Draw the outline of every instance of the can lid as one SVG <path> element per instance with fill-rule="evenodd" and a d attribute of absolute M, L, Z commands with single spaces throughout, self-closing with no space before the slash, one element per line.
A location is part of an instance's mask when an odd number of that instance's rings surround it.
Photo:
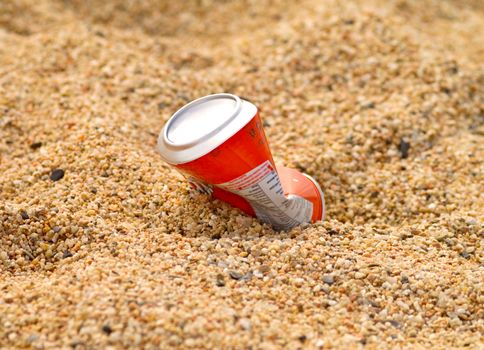
<path fill-rule="evenodd" d="M 166 124 L 160 134 L 158 141 L 158 150 L 166 161 L 173 164 L 181 164 L 198 158 L 210 152 L 228 139 L 249 122 L 256 112 L 256 107 L 250 103 L 241 99 L 237 96 L 226 93 L 220 93 L 203 97 L 193 101 L 184 106 L 175 113 Z"/>

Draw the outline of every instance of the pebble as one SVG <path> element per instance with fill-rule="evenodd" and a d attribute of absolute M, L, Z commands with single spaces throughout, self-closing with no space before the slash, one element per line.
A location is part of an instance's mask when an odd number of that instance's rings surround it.
<path fill-rule="evenodd" d="M 335 280 L 333 275 L 326 274 L 322 276 L 322 278 L 323 282 L 329 285 L 331 285 L 335 283 Z"/>
<path fill-rule="evenodd" d="M 399 145 L 399 149 L 401 156 L 401 158 L 404 159 L 408 158 L 409 154 L 410 147 L 410 143 L 406 141 L 403 139 L 402 138 Z"/>
<path fill-rule="evenodd" d="M 51 172 L 50 179 L 53 181 L 57 181 L 63 178 L 65 173 L 63 169 L 56 169 Z"/>
<path fill-rule="evenodd" d="M 113 332 L 112 328 L 108 325 L 104 325 L 102 328 L 102 330 L 105 334 L 109 335 Z"/>
<path fill-rule="evenodd" d="M 63 259 L 68 258 L 73 256 L 74 255 L 70 252 L 68 251 L 64 251 L 66 252 L 63 252 L 62 257 Z"/>
<path fill-rule="evenodd" d="M 244 275 L 236 271 L 230 271 L 229 274 L 230 277 L 235 280 L 239 280 L 243 278 L 244 276 Z"/>
<path fill-rule="evenodd" d="M 30 148 L 34 150 L 39 149 L 41 146 L 42 148 L 42 142 L 35 142 L 31 144 L 30 143 Z"/>
<path fill-rule="evenodd" d="M 250 331 L 252 327 L 252 323 L 251 323 L 250 319 L 245 318 L 241 318 L 239 321 L 239 323 L 242 329 L 248 331 Z"/>
<path fill-rule="evenodd" d="M 216 284 L 218 287 L 222 287 L 225 286 L 225 279 L 223 275 L 221 274 L 217 274 L 216 279 Z"/>
<path fill-rule="evenodd" d="M 7 258 L 9 258 L 7 253 L 4 251 L 0 251 L 0 260 L 5 261 L 9 259 Z"/>
<path fill-rule="evenodd" d="M 36 334 L 31 334 L 27 337 L 26 341 L 28 344 L 32 344 L 33 343 L 39 339 L 39 336 Z"/>

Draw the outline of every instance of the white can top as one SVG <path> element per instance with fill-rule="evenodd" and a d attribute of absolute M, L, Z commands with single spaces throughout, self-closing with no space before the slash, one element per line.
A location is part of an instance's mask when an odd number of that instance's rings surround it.
<path fill-rule="evenodd" d="M 189 103 L 177 111 L 168 121 L 160 133 L 158 140 L 158 150 L 164 160 L 171 164 L 180 164 L 192 161 L 205 155 L 222 144 L 241 129 L 255 116 L 257 109 L 253 104 L 234 95 L 225 93 L 204 96 Z"/>

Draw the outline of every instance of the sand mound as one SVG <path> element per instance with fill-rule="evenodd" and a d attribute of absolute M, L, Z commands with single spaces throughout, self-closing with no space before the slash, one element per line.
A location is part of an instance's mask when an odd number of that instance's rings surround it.
<path fill-rule="evenodd" d="M 0 316 L 0 348 L 159 348 L 264 348 L 393 347 L 399 345 L 445 348 L 475 346 L 482 340 L 483 185 L 483 30 L 484 10 L 480 2 L 359 1 L 355 2 L 225 1 L 147 2 L 25 0 L 0 2 Z M 327 221 L 280 234 L 222 203 L 195 192 L 169 167 L 163 163 L 154 149 L 158 132 L 171 113 L 191 99 L 223 90 L 237 94 L 259 105 L 275 161 L 305 171 L 321 182 L 328 203 Z"/>

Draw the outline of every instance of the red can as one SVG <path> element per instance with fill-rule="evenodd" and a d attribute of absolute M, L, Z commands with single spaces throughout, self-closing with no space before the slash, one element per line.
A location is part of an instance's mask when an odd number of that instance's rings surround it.
<path fill-rule="evenodd" d="M 257 107 L 251 103 L 231 94 L 222 93 L 203 97 L 189 103 L 176 112 L 165 125 L 158 138 L 158 149 L 163 159 L 168 163 L 176 167 L 191 183 L 194 188 L 212 195 L 216 198 L 227 202 L 279 230 L 287 230 L 300 224 L 322 220 L 325 214 L 324 196 L 319 185 L 313 178 L 296 170 L 275 165 L 267 141 Z"/>

